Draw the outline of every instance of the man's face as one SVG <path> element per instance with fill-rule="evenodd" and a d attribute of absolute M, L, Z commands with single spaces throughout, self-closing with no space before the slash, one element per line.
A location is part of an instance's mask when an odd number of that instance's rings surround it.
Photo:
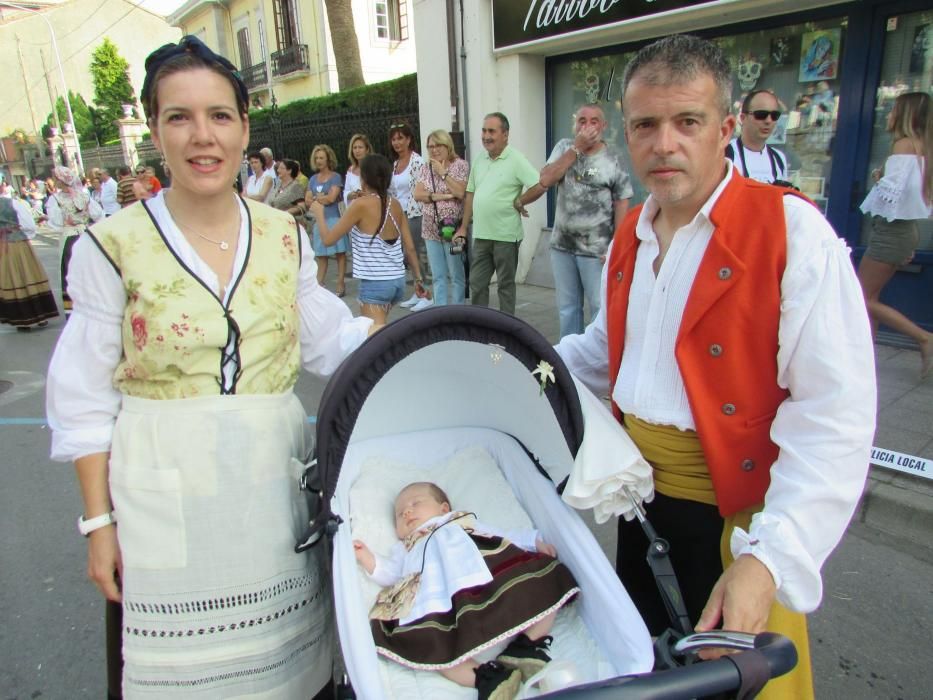
<path fill-rule="evenodd" d="M 772 113 L 780 110 L 779 104 L 776 98 L 770 93 L 759 93 L 754 96 L 749 104 L 748 112 L 742 115 L 742 136 L 743 142 L 752 145 L 757 149 L 764 145 L 777 125 Z M 756 111 L 761 116 L 761 112 L 768 112 L 762 120 L 755 116 Z"/>
<path fill-rule="evenodd" d="M 498 157 L 502 152 L 508 143 L 508 131 L 503 130 L 503 125 L 498 117 L 488 117 L 483 121 L 482 132 L 482 138 L 483 144 L 489 155 L 494 158 Z"/>
<path fill-rule="evenodd" d="M 735 116 L 722 114 L 718 105 L 717 87 L 711 75 L 703 74 L 688 82 L 668 85 L 654 85 L 640 79 L 636 73 L 624 96 L 625 134 L 634 171 L 663 209 L 678 210 L 692 218 L 712 193 L 722 178 L 724 170 L 724 152 L 733 132 Z"/>
<path fill-rule="evenodd" d="M 601 138 L 606 126 L 606 122 L 601 109 L 594 106 L 584 106 L 578 110 L 575 119 L 574 133 L 577 134 L 582 130 L 589 128 L 595 132 L 597 138 Z"/>

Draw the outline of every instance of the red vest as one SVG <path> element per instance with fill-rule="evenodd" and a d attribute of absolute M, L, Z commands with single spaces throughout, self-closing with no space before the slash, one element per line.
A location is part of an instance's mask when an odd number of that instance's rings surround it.
<path fill-rule="evenodd" d="M 778 447 L 770 440 L 769 431 L 778 406 L 790 394 L 776 384 L 782 276 L 786 265 L 786 233 L 783 197 L 788 191 L 736 175 L 728 183 L 709 215 L 715 228 L 688 297 L 675 344 L 675 354 L 722 516 L 727 516 L 763 502 L 770 480 L 770 469 L 778 454 Z M 616 231 L 608 264 L 606 294 L 610 379 L 613 386 L 620 368 L 624 343 L 629 297 L 639 240 L 634 233 L 641 207 L 630 212 Z M 617 417 L 622 416 L 613 404 Z"/>

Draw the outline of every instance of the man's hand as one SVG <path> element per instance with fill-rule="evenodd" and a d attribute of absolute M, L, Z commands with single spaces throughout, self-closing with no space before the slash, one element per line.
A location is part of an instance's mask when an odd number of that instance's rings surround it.
<path fill-rule="evenodd" d="M 117 531 L 115 525 L 108 525 L 90 533 L 88 540 L 88 576 L 109 601 L 121 602 L 122 596 L 118 582 L 122 575 L 122 560 L 117 537 Z"/>
<path fill-rule="evenodd" d="M 520 197 L 518 197 L 513 201 L 513 206 L 518 213 L 523 217 L 529 217 L 529 213 L 527 211 L 525 207 L 522 203 Z"/>
<path fill-rule="evenodd" d="M 752 555 L 746 554 L 736 559 L 726 570 L 717 582 L 695 628 L 698 633 L 714 630 L 722 619 L 722 629 L 756 634 L 763 631 L 775 598 L 776 586 L 770 572 L 764 564 Z M 706 659 L 719 658 L 724 652 L 720 650 L 710 650 L 700 653 L 700 657 Z"/>
<path fill-rule="evenodd" d="M 594 126 L 586 126 L 579 130 L 575 135 L 574 144 L 579 150 L 585 152 L 597 144 L 601 139 L 601 133 L 599 129 Z"/>

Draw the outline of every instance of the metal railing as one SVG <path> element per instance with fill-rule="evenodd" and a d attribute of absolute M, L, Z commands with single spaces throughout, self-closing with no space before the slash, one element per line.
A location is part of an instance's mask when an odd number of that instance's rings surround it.
<path fill-rule="evenodd" d="M 266 63 L 262 62 L 248 67 L 240 72 L 241 77 L 249 90 L 266 86 L 268 82 L 268 73 Z"/>
<path fill-rule="evenodd" d="M 310 69 L 308 58 L 308 46 L 304 44 L 295 44 L 273 53 L 270 57 L 272 64 L 272 76 L 278 77 L 299 71 Z"/>
<path fill-rule="evenodd" d="M 272 147 L 276 159 L 289 158 L 299 161 L 303 172 L 311 173 L 308 162 L 312 147 L 321 143 L 330 145 L 334 150 L 338 160 L 338 171 L 343 174 L 348 167 L 347 152 L 350 138 L 355 133 L 365 134 L 371 141 L 375 151 L 393 158 L 388 142 L 389 124 L 405 121 L 411 125 L 415 136 L 414 143 L 421 144 L 417 98 L 410 98 L 390 104 L 375 105 L 368 110 L 352 109 L 335 110 L 326 114 L 316 114 L 291 117 L 281 117 L 276 114 L 263 123 L 251 125 L 249 150 L 254 151 L 264 147 Z"/>

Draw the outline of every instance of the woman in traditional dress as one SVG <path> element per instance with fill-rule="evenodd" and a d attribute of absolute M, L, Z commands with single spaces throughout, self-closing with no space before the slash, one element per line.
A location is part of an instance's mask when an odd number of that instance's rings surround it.
<path fill-rule="evenodd" d="M 311 205 L 316 202 L 324 206 L 325 219 L 330 227 L 340 218 L 339 203 L 343 186 L 342 178 L 335 170 L 337 166 L 336 156 L 330 145 L 318 144 L 312 150 L 309 163 L 314 173 L 309 179 L 305 199 L 306 206 L 310 209 Z M 346 295 L 345 283 L 347 254 L 349 247 L 348 236 L 341 237 L 329 245 L 324 243 L 314 219 L 308 214 L 311 236 L 316 258 L 319 263 L 318 272 L 318 283 L 323 284 L 326 276 L 329 257 L 336 257 L 338 272 L 335 292 L 339 298 Z"/>
<path fill-rule="evenodd" d="M 0 183 L 0 210 L 0 323 L 6 323 L 16 327 L 18 331 L 28 331 L 35 326 L 46 326 L 49 318 L 58 317 L 58 311 L 46 272 L 31 247 L 30 240 L 36 234 L 36 225 L 31 211 L 25 203 L 9 196 L 8 185 Z"/>
<path fill-rule="evenodd" d="M 368 319 L 354 319 L 342 302 L 317 284 L 314 258 L 291 215 L 237 196 L 232 189 L 249 136 L 247 88 L 231 64 L 190 35 L 149 55 L 141 97 L 154 143 L 173 172 L 172 187 L 97 224 L 75 244 L 72 279 L 75 313 L 60 339 L 49 368 L 47 405 L 54 460 L 75 461 L 85 507 L 78 529 L 88 536 L 88 575 L 110 601 L 122 601 L 123 697 L 309 699 L 330 680 L 333 633 L 322 547 L 296 555 L 294 546 L 308 520 L 296 479 L 308 450 L 306 414 L 292 390 L 302 367 L 318 375 L 330 375 L 374 327 Z"/>
<path fill-rule="evenodd" d="M 933 372 L 933 334 L 919 326 L 895 309 L 880 301 L 881 292 L 900 266 L 912 261 L 919 238 L 917 221 L 929 219 L 933 210 L 933 172 L 930 168 L 933 150 L 933 99 L 922 91 L 898 95 L 887 121 L 887 130 L 893 134 L 892 152 L 884 164 L 884 168 L 873 173 L 876 183 L 862 204 L 860 210 L 871 215 L 872 235 L 858 269 L 858 274 L 874 329 L 881 323 L 913 339 L 918 343 L 921 359 L 920 378 L 924 379 Z"/>
<path fill-rule="evenodd" d="M 56 166 L 53 170 L 55 186 L 46 204 L 49 225 L 60 234 L 59 243 L 62 297 L 62 307 L 67 317 L 72 312 L 72 302 L 68 289 L 68 273 L 72 249 L 81 234 L 91 222 L 95 222 L 103 218 L 103 208 L 86 193 L 79 177 L 70 169 L 64 166 Z"/>

